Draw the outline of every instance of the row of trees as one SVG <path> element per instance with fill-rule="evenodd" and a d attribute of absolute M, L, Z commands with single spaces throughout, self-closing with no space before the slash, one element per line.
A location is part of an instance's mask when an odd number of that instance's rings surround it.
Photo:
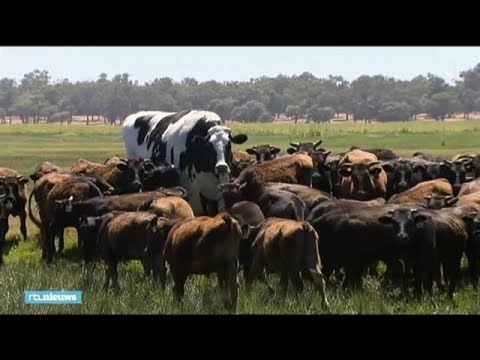
<path fill-rule="evenodd" d="M 372 76 L 361 76 L 350 83 L 340 76 L 330 76 L 326 78 L 318 78 L 305 71 L 302 75 L 253 78 L 246 82 L 232 81 L 225 82 L 209 81 L 200 83 L 193 78 L 185 78 L 180 83 L 166 77 L 156 79 L 143 85 L 131 79 L 129 74 L 114 75 L 111 79 L 103 72 L 96 81 L 86 81 L 73 83 L 68 80 L 52 82 L 49 72 L 36 70 L 25 75 L 19 84 L 14 79 L 4 78 L 0 80 L 0 122 L 5 122 L 13 116 L 19 116 L 23 122 L 70 122 L 73 115 L 87 115 L 87 123 L 96 118 L 114 124 L 118 120 L 122 121 L 128 114 L 144 109 L 175 111 L 189 108 L 206 109 L 217 112 L 222 118 L 240 120 L 248 122 L 269 122 L 283 113 L 295 120 L 305 117 L 309 120 L 317 122 L 329 121 L 338 113 L 352 114 L 355 120 L 368 120 L 389 121 L 415 119 L 418 114 L 425 113 L 438 120 L 443 120 L 450 114 L 462 112 L 467 119 L 470 113 L 480 110 L 480 63 L 473 68 L 459 73 L 460 80 L 450 86 L 445 80 L 432 74 L 418 76 L 407 82 L 380 75 Z"/>

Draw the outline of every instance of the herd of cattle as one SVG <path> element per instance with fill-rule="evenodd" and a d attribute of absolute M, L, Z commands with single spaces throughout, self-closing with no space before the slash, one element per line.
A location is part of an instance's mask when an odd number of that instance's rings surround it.
<path fill-rule="evenodd" d="M 242 269 L 247 289 L 256 279 L 268 284 L 265 272 L 280 273 L 280 286 L 285 291 L 290 281 L 296 290 L 303 289 L 303 280 L 312 281 L 320 293 L 322 305 L 329 308 L 324 282 L 334 274 L 344 277 L 343 286 L 355 288 L 361 286 L 363 276 L 373 271 L 380 260 L 386 264 L 385 278 L 407 290 L 412 285 L 416 295 L 432 291 L 433 283 L 451 298 L 461 279 L 461 258 L 466 255 L 471 284 L 477 285 L 480 256 L 480 156 L 459 154 L 450 160 L 419 151 L 408 158 L 399 157 L 392 150 L 351 148 L 339 155 L 320 147 L 322 142 L 292 143 L 281 156 L 281 149 L 267 144 L 253 146 L 243 151 L 232 151 L 232 143 L 242 144 L 249 139 L 244 133 L 234 136 L 215 113 L 191 110 L 174 113 L 147 111 L 133 114 L 126 118 L 123 129 L 127 158 L 111 157 L 102 164 L 80 159 L 67 172 L 50 162 L 42 162 L 29 177 L 35 183 L 28 196 L 26 185 L 29 179 L 12 169 L 0 167 L 0 252 L 7 232 L 9 216 L 19 216 L 21 234 L 27 240 L 27 207 L 31 221 L 39 227 L 42 257 L 48 264 L 64 246 L 63 235 L 65 227 L 77 228 L 79 246 L 87 263 L 101 257 L 107 266 L 105 288 L 118 289 L 117 263 L 132 258 L 142 261 L 145 273 L 165 288 L 167 264 L 174 283 L 173 292 L 178 299 L 182 298 L 188 275 L 216 273 L 228 308 L 236 310 L 238 294 L 238 272 Z M 38 215 L 32 211 L 32 197 L 37 205 Z M 57 250 L 54 241 L 57 236 L 59 240 Z"/>

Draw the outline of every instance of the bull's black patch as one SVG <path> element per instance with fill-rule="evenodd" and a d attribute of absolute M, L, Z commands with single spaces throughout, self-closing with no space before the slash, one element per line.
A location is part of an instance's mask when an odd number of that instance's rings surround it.
<path fill-rule="evenodd" d="M 176 122 L 192 110 L 185 110 L 180 112 L 166 116 L 160 120 L 150 134 L 147 145 L 148 150 L 153 144 L 152 155 L 152 159 L 156 159 L 153 161 L 156 163 L 166 163 L 166 144 L 161 141 L 163 134 L 169 125 Z"/>
<path fill-rule="evenodd" d="M 191 179 L 192 167 L 195 167 L 196 172 L 209 172 L 213 173 L 215 170 L 215 166 L 217 158 L 216 152 L 212 144 L 207 140 L 208 131 L 211 127 L 222 124 L 221 121 L 209 121 L 204 117 L 199 119 L 187 136 L 186 143 L 186 160 L 190 177 Z"/>
<path fill-rule="evenodd" d="M 146 136 L 150 128 L 149 125 L 150 121 L 153 117 L 155 115 L 148 115 L 137 118 L 135 121 L 134 126 L 135 129 L 139 129 L 138 134 L 137 140 L 137 144 L 139 145 L 143 144 Z"/>

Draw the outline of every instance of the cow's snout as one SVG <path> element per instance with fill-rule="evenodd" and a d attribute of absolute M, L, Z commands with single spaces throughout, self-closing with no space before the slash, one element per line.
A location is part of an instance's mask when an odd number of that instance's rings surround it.
<path fill-rule="evenodd" d="M 215 171 L 218 175 L 227 173 L 229 172 L 229 168 L 227 164 L 225 163 L 220 163 L 215 166 Z"/>
<path fill-rule="evenodd" d="M 397 235 L 397 239 L 402 242 L 407 241 L 408 239 L 408 235 L 405 233 L 400 233 Z"/>

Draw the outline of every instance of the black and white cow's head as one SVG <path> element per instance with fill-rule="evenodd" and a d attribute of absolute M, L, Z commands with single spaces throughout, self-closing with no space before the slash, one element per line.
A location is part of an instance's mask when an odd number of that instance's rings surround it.
<path fill-rule="evenodd" d="M 216 174 L 220 179 L 221 183 L 229 181 L 230 167 L 233 157 L 231 144 L 241 144 L 248 140 L 248 136 L 244 134 L 231 135 L 231 129 L 222 125 L 215 125 L 203 130 L 199 127 L 195 128 L 188 134 L 186 146 L 187 162 L 189 166 L 193 166 L 197 172 L 211 172 Z"/>

